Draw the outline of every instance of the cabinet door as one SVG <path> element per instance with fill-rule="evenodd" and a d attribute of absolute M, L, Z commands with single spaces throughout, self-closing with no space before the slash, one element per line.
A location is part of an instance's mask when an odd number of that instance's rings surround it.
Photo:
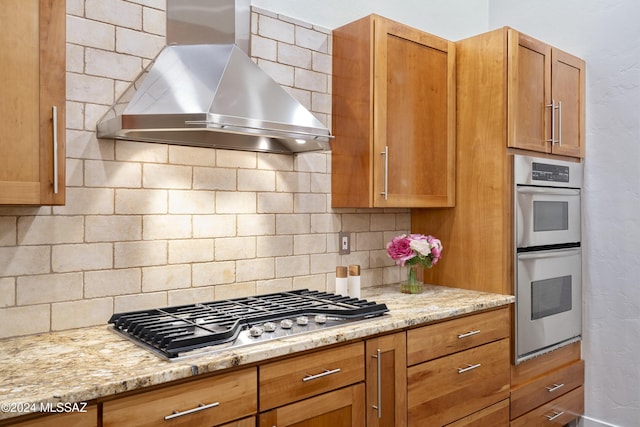
<path fill-rule="evenodd" d="M 556 154 L 577 157 L 584 157 L 585 146 L 584 142 L 585 92 L 585 64 L 583 60 L 557 49 L 552 48 L 552 97 L 556 104 L 556 135 L 557 143 L 553 145 L 552 152 Z"/>
<path fill-rule="evenodd" d="M 551 50 L 550 46 L 509 28 L 508 33 L 508 146 L 518 148 L 546 153 L 550 152 L 551 129 L 550 124 L 551 115 L 555 112 L 551 106 Z"/>
<path fill-rule="evenodd" d="M 0 64 L 0 133 L 0 204 L 64 204 L 65 124 L 65 71 L 66 39 L 65 28 L 66 12 L 64 0 L 3 0 L 0 4 L 0 49 L 3 53 L 3 60 Z"/>
<path fill-rule="evenodd" d="M 429 206 L 433 207 L 454 206 L 455 154 L 455 43 L 416 30 L 398 23 L 378 17 L 375 21 L 374 68 L 374 166 L 374 189 L 373 198 L 375 207 L 412 207 Z"/>
<path fill-rule="evenodd" d="M 365 423 L 364 409 L 365 401 L 364 383 L 354 385 L 288 405 L 260 414 L 259 427 L 285 427 L 289 426 L 302 427 L 364 427 Z"/>
<path fill-rule="evenodd" d="M 366 345 L 366 414 L 368 427 L 390 427 L 407 425 L 406 356 L 406 334 L 403 332 L 367 340 Z"/>

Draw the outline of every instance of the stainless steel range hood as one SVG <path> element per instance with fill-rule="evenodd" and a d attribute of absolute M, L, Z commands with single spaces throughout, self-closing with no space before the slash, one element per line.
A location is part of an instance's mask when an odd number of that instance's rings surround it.
<path fill-rule="evenodd" d="M 329 150 L 330 132 L 319 120 L 254 63 L 248 56 L 250 15 L 249 0 L 167 0 L 167 46 L 97 125 L 98 137 L 205 147 L 266 152 L 285 153 Z"/>

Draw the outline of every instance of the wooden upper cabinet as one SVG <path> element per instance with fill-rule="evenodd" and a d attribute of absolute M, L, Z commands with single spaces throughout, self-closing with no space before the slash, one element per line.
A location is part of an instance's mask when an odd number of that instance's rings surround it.
<path fill-rule="evenodd" d="M 508 41 L 508 146 L 510 147 L 574 157 L 584 157 L 585 146 L 584 142 L 585 64 L 583 60 L 541 42 L 512 29 L 507 29 Z"/>
<path fill-rule="evenodd" d="M 332 142 L 332 207 L 445 207 L 454 205 L 455 155 L 455 44 L 440 38 L 376 15 L 370 15 L 333 31 L 333 133 L 336 137 Z"/>
<path fill-rule="evenodd" d="M 0 204 L 17 205 L 54 205 L 65 204 L 65 157 L 66 47 L 66 6 L 64 0 L 1 0 L 0 5 L 0 50 L 3 54 L 3 59 L 0 63 L 0 140 Z"/>

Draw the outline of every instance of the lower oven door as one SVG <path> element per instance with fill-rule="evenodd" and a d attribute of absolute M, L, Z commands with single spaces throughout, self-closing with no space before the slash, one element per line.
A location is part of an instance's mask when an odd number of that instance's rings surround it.
<path fill-rule="evenodd" d="M 581 248 L 574 248 L 518 253 L 517 258 L 516 311 L 516 364 L 539 354 L 580 339 L 582 324 Z"/>

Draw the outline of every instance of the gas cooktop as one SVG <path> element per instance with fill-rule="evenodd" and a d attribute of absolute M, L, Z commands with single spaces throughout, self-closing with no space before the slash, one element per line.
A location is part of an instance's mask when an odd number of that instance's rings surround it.
<path fill-rule="evenodd" d="M 198 356 L 258 343 L 272 339 L 308 333 L 314 331 L 343 325 L 381 315 L 389 311 L 386 305 L 324 292 L 303 289 L 292 291 L 195 304 L 114 314 L 109 321 L 112 330 L 130 339 L 167 360 L 175 361 L 191 356 Z"/>

